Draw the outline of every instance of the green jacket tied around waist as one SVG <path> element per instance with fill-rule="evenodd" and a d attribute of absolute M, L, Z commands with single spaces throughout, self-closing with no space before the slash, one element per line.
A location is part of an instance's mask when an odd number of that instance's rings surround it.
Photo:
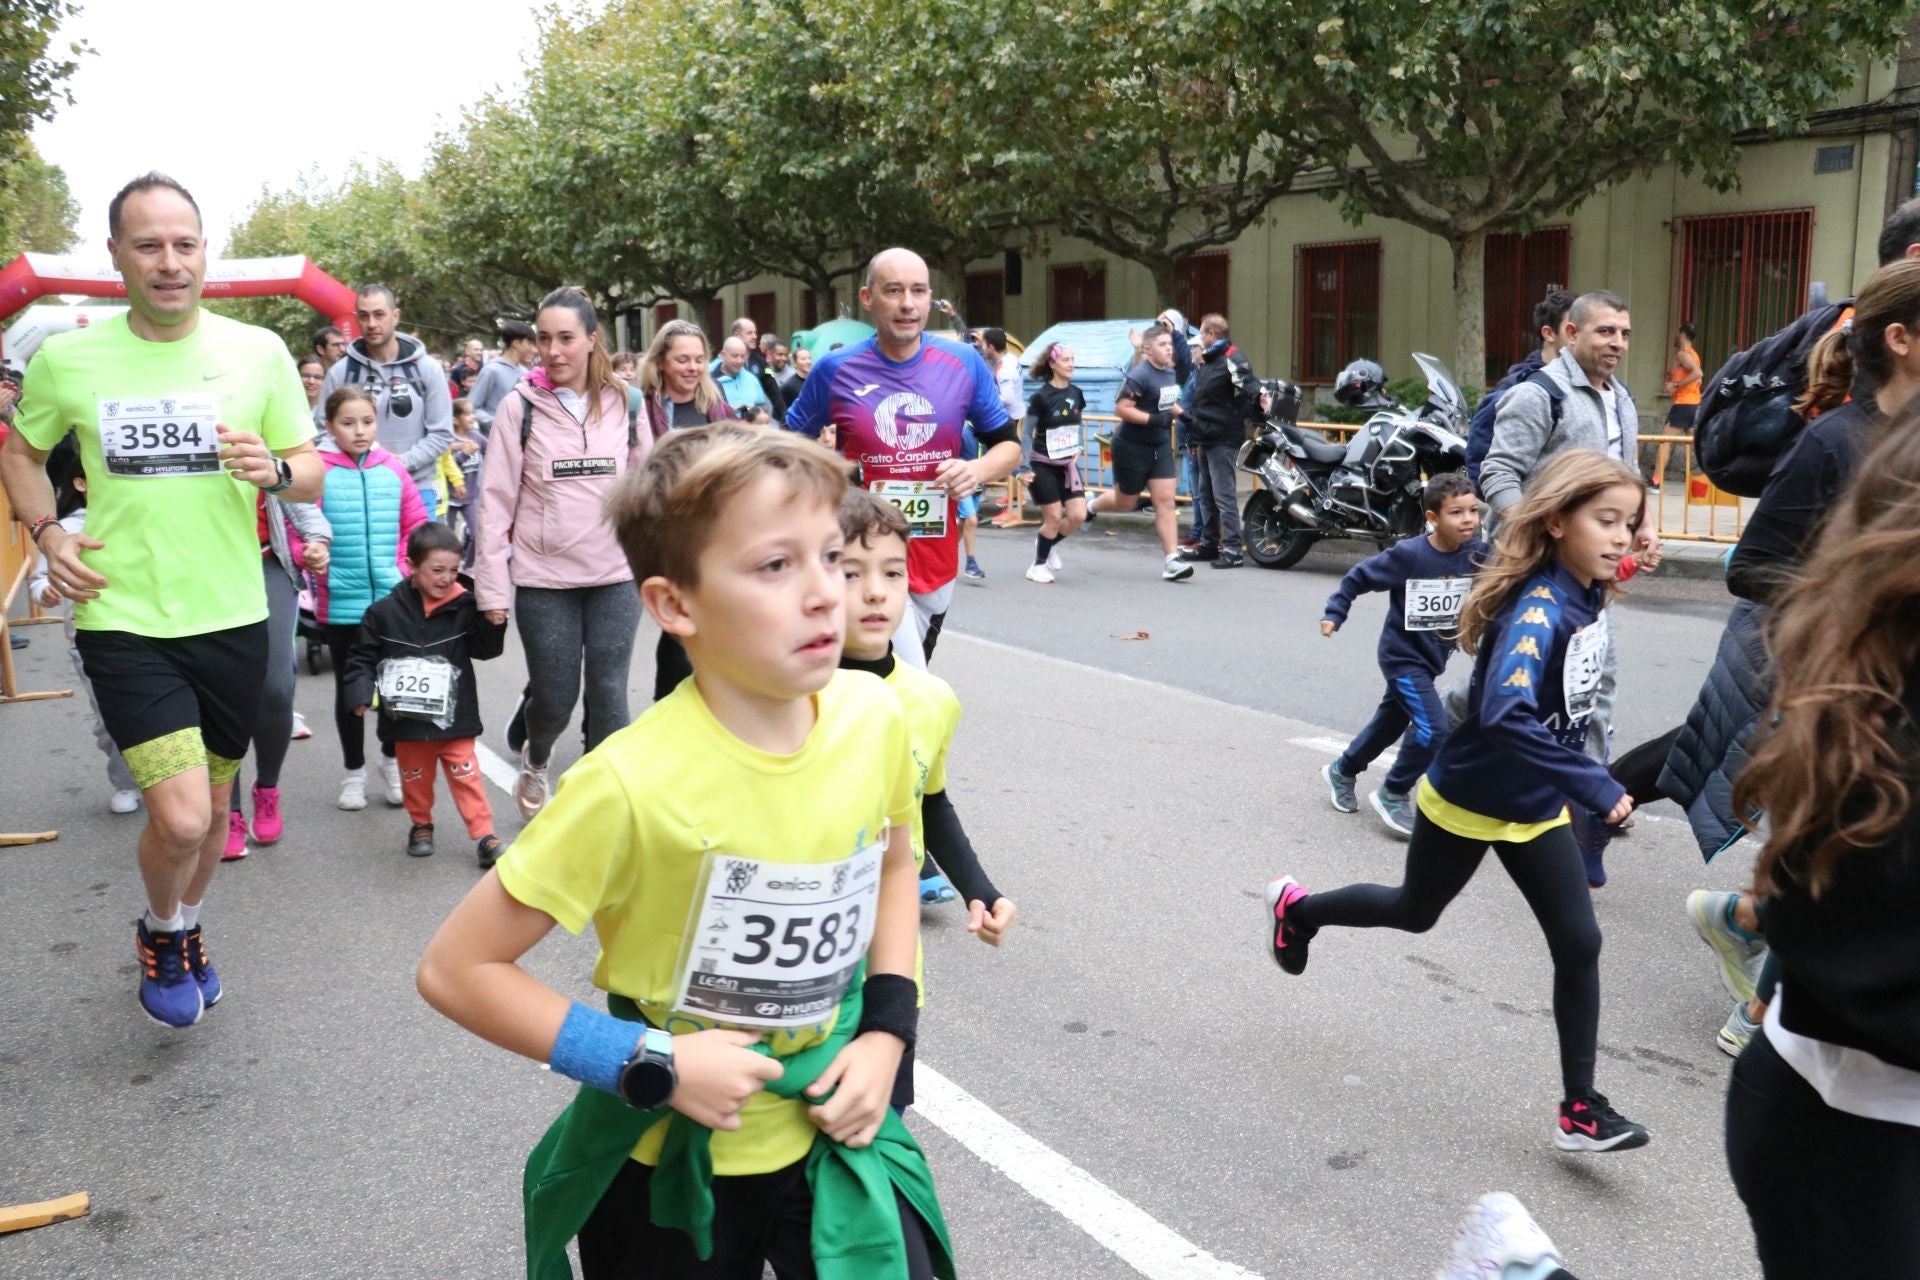
<path fill-rule="evenodd" d="M 712 1255 L 711 1130 L 664 1106 L 641 1112 L 602 1090 L 583 1085 L 571 1105 L 557 1118 L 529 1157 L 523 1183 L 528 1280 L 572 1280 L 565 1246 L 577 1236 L 646 1131 L 663 1116 L 672 1117 L 651 1184 L 650 1218 L 655 1225 L 686 1231 L 702 1259 Z M 955 1280 L 951 1245 L 922 1150 L 891 1108 L 871 1146 L 854 1150 L 818 1134 L 807 1158 L 806 1174 L 814 1199 L 812 1250 L 820 1280 L 894 1280 L 907 1272 L 896 1192 L 924 1223 L 936 1277 Z M 860 1018 L 863 969 L 855 975 L 830 1038 L 782 1061 L 783 1075 L 765 1086 L 774 1095 L 793 1099 L 814 1082 L 852 1038 Z M 644 1021 L 638 1006 L 623 996 L 610 995 L 609 1011 L 626 1021 Z"/>

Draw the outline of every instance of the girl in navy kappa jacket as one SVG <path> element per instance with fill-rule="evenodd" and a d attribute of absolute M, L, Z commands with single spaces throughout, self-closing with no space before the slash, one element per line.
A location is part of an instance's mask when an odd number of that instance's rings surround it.
<path fill-rule="evenodd" d="M 1450 734 L 1419 788 L 1403 883 L 1396 887 L 1365 884 L 1310 895 L 1290 876 L 1276 877 L 1267 888 L 1267 929 L 1275 960 L 1291 975 L 1304 971 L 1309 943 L 1321 926 L 1384 927 L 1419 933 L 1431 928 L 1492 848 L 1532 910 L 1548 942 L 1554 969 L 1553 1000 L 1564 1089 L 1553 1140 L 1569 1151 L 1613 1151 L 1646 1145 L 1647 1130 L 1621 1117 L 1594 1088 L 1601 940 L 1581 855 L 1569 824 L 1568 802 L 1622 822 L 1633 806 L 1623 787 L 1583 751 L 1608 637 L 1603 609 L 1644 511 L 1644 485 L 1629 468 L 1595 451 L 1569 451 L 1544 466 L 1503 521 L 1493 558 L 1483 569 L 1461 613 L 1460 648 L 1476 655 L 1467 719 Z"/>

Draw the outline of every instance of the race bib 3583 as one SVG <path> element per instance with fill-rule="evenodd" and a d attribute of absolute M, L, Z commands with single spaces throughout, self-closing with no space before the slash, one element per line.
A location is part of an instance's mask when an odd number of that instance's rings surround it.
<path fill-rule="evenodd" d="M 839 861 L 799 863 L 742 858 L 719 852 L 708 853 L 703 892 L 692 913 L 676 986 L 674 1009 L 727 1024 L 789 1029 L 819 1023 L 837 1006 L 870 945 L 886 842 L 882 839 Z"/>

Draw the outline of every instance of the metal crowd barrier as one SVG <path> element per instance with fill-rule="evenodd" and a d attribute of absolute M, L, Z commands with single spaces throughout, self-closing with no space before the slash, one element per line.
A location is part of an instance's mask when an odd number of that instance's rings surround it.
<path fill-rule="evenodd" d="M 1658 510 L 1658 529 L 1661 539 L 1731 544 L 1739 541 L 1748 509 L 1741 499 L 1714 486 L 1704 473 L 1695 469 L 1692 436 L 1684 434 L 1641 434 L 1637 439 L 1645 454 L 1641 460 L 1643 475 L 1650 470 L 1658 445 L 1671 445 L 1680 462 L 1681 479 L 1677 487 L 1663 479 L 1661 490 L 1649 497 Z M 1350 425 L 1319 422 L 1300 422 L 1298 426 L 1338 440 L 1350 437 L 1357 428 Z"/>
<path fill-rule="evenodd" d="M 1084 415 L 1081 427 L 1082 445 L 1079 468 L 1089 499 L 1113 488 L 1111 446 L 1112 433 L 1121 423 L 1114 414 L 1089 413 Z M 1026 515 L 1028 502 L 1026 481 L 1017 473 L 1006 480 L 991 482 L 983 488 L 1003 493 L 1004 511 L 989 522 L 996 528 L 1013 528 L 1040 523 Z M 1177 477 L 1176 505 L 1191 505 L 1183 466 Z"/>

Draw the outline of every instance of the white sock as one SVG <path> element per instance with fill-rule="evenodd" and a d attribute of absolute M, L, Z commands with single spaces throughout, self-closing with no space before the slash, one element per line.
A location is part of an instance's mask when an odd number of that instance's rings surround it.
<path fill-rule="evenodd" d="M 179 918 L 184 929 L 190 930 L 198 924 L 201 907 L 201 903 L 189 904 L 183 901 L 179 908 Z"/>
<path fill-rule="evenodd" d="M 364 781 L 366 776 L 366 769 L 363 767 L 347 771 L 346 778 L 350 780 L 353 779 Z"/>
<path fill-rule="evenodd" d="M 145 914 L 145 921 L 149 933 L 176 933 L 182 931 L 186 926 L 177 907 L 176 914 L 170 919 L 163 919 L 156 916 L 150 907 Z"/>

